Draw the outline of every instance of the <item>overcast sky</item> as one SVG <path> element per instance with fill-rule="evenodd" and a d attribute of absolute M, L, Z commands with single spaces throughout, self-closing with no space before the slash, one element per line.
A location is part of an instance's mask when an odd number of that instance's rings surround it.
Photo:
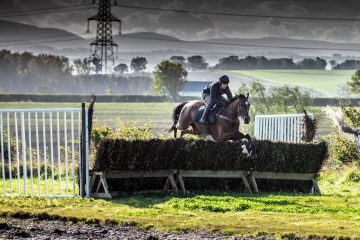
<path fill-rule="evenodd" d="M 123 22 L 122 28 L 124 33 L 140 32 L 144 31 L 155 32 L 189 40 L 196 40 L 212 38 L 247 38 L 280 37 L 339 42 L 347 42 L 360 43 L 360 21 L 322 21 L 267 18 L 236 17 L 230 16 L 218 16 L 203 14 L 195 14 L 113 7 L 112 11 L 114 16 L 120 18 Z M 353 0 L 329 1 L 331 0 L 293 1 L 286 0 L 274 1 L 210 0 L 205 1 L 195 0 L 188 1 L 172 0 L 118 0 L 118 4 L 138 6 L 173 9 L 183 9 L 187 10 L 244 14 L 272 15 L 287 16 L 314 17 L 347 18 L 360 18 L 360 1 Z M 12 18 L 0 18 L 4 20 L 26 23 L 41 27 L 50 27 L 59 28 L 76 33 L 86 32 L 86 19 L 97 13 L 95 9 L 27 16 Z M 79 4 L 82 0 L 13 0 L 11 1 L 0 1 L 0 16 L 10 11 L 24 11 L 43 8 L 56 7 Z M 93 24 L 92 31 L 95 32 L 95 24 Z M 91 1 L 83 1 L 85 5 Z"/>

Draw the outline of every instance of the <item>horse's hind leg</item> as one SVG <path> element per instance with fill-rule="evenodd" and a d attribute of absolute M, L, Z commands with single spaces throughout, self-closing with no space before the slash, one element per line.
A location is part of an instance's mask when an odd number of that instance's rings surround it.
<path fill-rule="evenodd" d="M 193 130 L 192 132 L 192 129 L 188 129 L 190 128 L 183 130 L 182 130 L 180 134 L 180 138 L 184 136 L 186 134 L 192 134 Z"/>
<path fill-rule="evenodd" d="M 181 131 L 180 137 L 181 137 L 186 134 L 198 135 L 201 134 L 200 130 L 193 124 L 191 124 L 190 127 L 190 129 L 188 128 L 184 130 Z"/>

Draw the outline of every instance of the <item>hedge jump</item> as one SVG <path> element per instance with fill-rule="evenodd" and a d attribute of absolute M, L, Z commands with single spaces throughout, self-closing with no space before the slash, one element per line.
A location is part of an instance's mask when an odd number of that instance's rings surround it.
<path fill-rule="evenodd" d="M 243 156 L 240 144 L 228 142 L 213 142 L 201 140 L 189 140 L 180 138 L 167 140 L 155 139 L 143 140 L 105 139 L 100 142 L 97 152 L 96 160 L 94 164 L 94 170 L 98 172 L 119 171 L 140 171 L 144 177 L 144 172 L 154 172 L 166 169 L 177 169 L 178 173 L 174 175 L 175 179 L 172 189 L 177 185 L 182 193 L 190 189 L 202 189 L 217 190 L 226 184 L 233 189 L 244 189 L 240 185 L 244 184 L 247 191 L 261 192 L 278 191 L 295 191 L 320 193 L 317 183 L 317 174 L 320 170 L 327 157 L 328 150 L 326 142 L 314 143 L 305 143 L 297 144 L 293 143 L 275 142 L 264 140 L 257 140 L 257 158 L 247 158 Z M 136 191 L 154 188 L 153 185 L 160 189 L 164 183 L 155 179 L 143 180 L 137 181 L 111 181 L 111 188 L 129 191 Z M 253 173 L 252 177 L 246 173 Z M 169 177 L 170 185 L 173 181 Z M 229 181 L 222 181 L 228 177 Z M 237 178 L 241 181 L 232 181 Z M 308 183 L 313 182 L 313 187 Z M 289 180 L 300 180 L 298 181 L 287 181 Z M 202 178 L 200 182 L 198 178 Z"/>

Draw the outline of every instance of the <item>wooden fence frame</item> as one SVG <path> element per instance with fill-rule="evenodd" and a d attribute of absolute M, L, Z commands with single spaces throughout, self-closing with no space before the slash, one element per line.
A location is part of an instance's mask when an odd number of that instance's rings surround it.
<path fill-rule="evenodd" d="M 183 194 L 190 193 L 186 190 L 185 185 L 183 179 L 184 177 L 201 178 L 241 178 L 245 186 L 245 191 L 252 193 L 251 188 L 247 180 L 248 171 L 240 170 L 233 171 L 231 170 L 220 170 L 216 171 L 210 170 L 177 170 L 176 177 L 177 182 L 179 182 L 181 190 Z"/>
<path fill-rule="evenodd" d="M 98 171 L 94 171 L 91 173 L 90 190 L 92 190 L 95 184 L 97 178 L 99 177 L 99 179 L 95 192 L 91 193 L 91 197 L 102 198 L 113 198 L 119 195 L 119 192 L 109 192 L 108 185 L 106 179 L 112 179 L 135 178 L 146 178 L 163 177 L 167 178 L 164 188 L 161 190 L 152 190 L 137 192 L 140 193 L 161 192 L 165 192 L 169 191 L 171 186 L 173 191 L 177 193 L 178 191 L 177 185 L 175 181 L 174 175 L 176 174 L 177 170 L 172 169 L 170 170 L 144 171 L 121 171 L 113 170 L 100 172 Z M 99 192 L 102 185 L 104 192 L 102 193 Z"/>
<path fill-rule="evenodd" d="M 179 183 L 181 191 L 184 194 L 190 193 L 186 189 L 183 178 L 191 177 L 192 178 L 241 178 L 245 186 L 245 191 L 251 193 L 252 193 L 251 186 L 254 192 L 258 193 L 259 189 L 256 182 L 256 179 L 285 180 L 293 180 L 312 181 L 313 186 L 310 193 L 320 195 L 321 193 L 317 180 L 320 174 L 308 173 L 289 173 L 267 172 L 250 171 L 240 170 L 178 170 L 172 169 L 170 170 L 146 171 L 119 171 L 113 170 L 100 172 L 96 171 L 91 172 L 90 190 L 92 190 L 98 177 L 99 179 L 95 192 L 91 192 L 91 197 L 106 198 L 112 198 L 118 196 L 120 192 L 109 192 L 108 185 L 106 179 L 140 178 L 166 177 L 167 179 L 164 188 L 161 190 L 155 190 L 139 191 L 135 193 L 143 193 L 168 192 L 171 185 L 171 190 L 177 194 L 179 191 L 177 185 Z M 99 192 L 102 186 L 104 190 L 104 193 Z M 247 182 L 249 177 L 251 185 Z"/>
<path fill-rule="evenodd" d="M 312 194 L 316 194 L 320 195 L 321 193 L 317 180 L 318 180 L 319 174 L 315 173 L 285 173 L 269 172 L 265 172 L 252 171 L 249 175 L 250 181 L 255 192 L 259 192 L 258 185 L 257 187 L 256 179 L 260 179 L 281 180 L 295 180 L 312 181 L 313 185 L 311 192 Z"/>

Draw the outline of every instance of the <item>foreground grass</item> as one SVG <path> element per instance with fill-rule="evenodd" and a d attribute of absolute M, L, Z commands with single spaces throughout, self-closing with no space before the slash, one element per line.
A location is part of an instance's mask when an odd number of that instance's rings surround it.
<path fill-rule="evenodd" d="M 215 195 L 198 195 L 182 196 L 158 195 L 135 196 L 115 200 L 85 199 L 51 199 L 23 197 L 15 198 L 0 198 L 1 212 L 3 216 L 24 212 L 32 215 L 45 216 L 55 218 L 65 217 L 69 219 L 92 222 L 114 222 L 124 225 L 132 225 L 142 227 L 149 227 L 165 231 L 175 231 L 205 229 L 209 231 L 220 231 L 226 234 L 246 235 L 247 234 L 256 235 L 260 233 L 279 236 L 290 233 L 300 236 L 316 235 L 321 236 L 331 236 L 360 237 L 360 200 L 356 197 L 322 196 L 290 195 L 254 195 L 232 194 L 219 194 Z"/>
<path fill-rule="evenodd" d="M 141 228 L 153 228 L 163 231 L 179 231 L 196 230 L 219 231 L 225 234 L 237 235 L 241 236 L 248 235 L 295 236 L 330 236 L 360 238 L 360 171 L 358 167 L 352 166 L 341 170 L 327 169 L 323 170 L 319 183 L 323 196 L 315 196 L 303 194 L 269 194 L 213 193 L 201 193 L 189 195 L 144 195 L 128 197 L 112 200 L 71 198 L 0 197 L 0 216 L 27 216 L 25 217 L 36 216 L 43 219 L 61 219 L 74 222 L 117 223 L 115 224 L 137 226 Z M 44 186 L 42 182 L 41 186 L 43 191 Z"/>

